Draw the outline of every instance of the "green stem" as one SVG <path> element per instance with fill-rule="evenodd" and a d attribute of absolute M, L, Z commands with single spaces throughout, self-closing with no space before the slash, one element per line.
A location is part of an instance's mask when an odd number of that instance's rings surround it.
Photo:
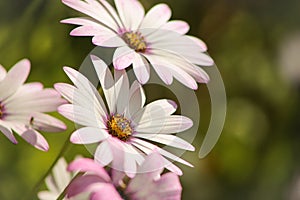
<path fill-rule="evenodd" d="M 35 199 L 36 194 L 41 186 L 44 182 L 45 178 L 50 174 L 53 168 L 57 162 L 64 154 L 68 149 L 69 148 L 71 143 L 70 144 L 69 139 L 68 137 L 64 144 L 60 152 L 57 156 L 54 161 L 50 167 L 46 172 L 40 179 L 35 186 L 31 192 L 29 196 L 30 197 L 26 199 L 30 200 Z"/>

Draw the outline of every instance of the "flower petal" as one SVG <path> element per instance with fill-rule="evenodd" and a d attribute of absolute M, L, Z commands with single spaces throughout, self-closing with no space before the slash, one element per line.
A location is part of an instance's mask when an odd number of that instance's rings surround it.
<path fill-rule="evenodd" d="M 42 131 L 51 132 L 61 132 L 67 129 L 66 125 L 63 122 L 49 115 L 43 113 L 35 112 L 31 114 L 30 122 L 31 124 L 34 128 L 35 129 Z"/>
<path fill-rule="evenodd" d="M 125 27 L 124 28 L 135 31 L 139 26 L 143 19 L 145 12 L 144 8 L 143 7 L 139 1 L 135 0 L 115 0 L 115 4 L 120 17 Z"/>
<path fill-rule="evenodd" d="M 25 125 L 21 124 L 16 124 L 16 122 L 12 128 L 17 134 L 18 134 L 26 141 L 30 144 L 34 146 L 36 148 L 43 151 L 48 151 L 49 147 L 49 146 L 46 140 L 40 133 L 33 129 L 27 128 Z"/>
<path fill-rule="evenodd" d="M 113 156 L 111 148 L 108 143 L 107 141 L 103 141 L 97 148 L 95 153 L 94 154 L 94 159 L 103 166 L 105 166 L 107 165 L 113 160 Z"/>
<path fill-rule="evenodd" d="M 186 150 L 193 151 L 196 149 L 189 143 L 182 139 L 178 137 L 173 135 L 155 134 L 141 134 L 137 133 L 136 135 L 135 133 L 135 137 L 141 138 L 149 140 L 170 146 Z"/>
<path fill-rule="evenodd" d="M 118 25 L 116 24 L 114 20 L 104 7 L 98 2 L 96 1 L 87 1 L 89 2 L 74 0 L 62 0 L 63 3 L 68 6 L 91 17 L 95 19 L 101 23 L 112 29 L 116 31 L 119 29 Z"/>
<path fill-rule="evenodd" d="M 113 56 L 113 64 L 115 69 L 117 70 L 121 70 L 126 68 L 130 66 L 133 62 L 136 56 L 136 52 L 132 49 L 127 46 L 123 46 L 116 49 Z"/>
<path fill-rule="evenodd" d="M 28 76 L 30 71 L 30 61 L 26 59 L 23 59 L 14 65 L 9 71 L 6 76 L 0 83 L 0 101 L 2 101 L 4 100 L 11 95 L 16 92 L 18 88 L 22 86 L 23 82 L 24 83 Z"/>
<path fill-rule="evenodd" d="M 54 165 L 52 172 L 53 170 L 53 176 L 55 180 L 55 183 L 57 186 L 61 191 L 57 191 L 60 193 L 63 192 L 63 191 L 67 186 L 71 180 L 71 176 L 67 171 L 67 163 L 65 159 L 64 158 L 60 158 L 57 162 L 55 166 Z"/>
<path fill-rule="evenodd" d="M 12 132 L 11 128 L 10 128 L 7 126 L 2 122 L 0 122 L 0 130 L 12 143 L 16 144 L 18 143 Z"/>
<path fill-rule="evenodd" d="M 129 82 L 126 71 L 124 70 L 115 70 L 114 73 L 115 86 L 114 84 L 115 91 L 115 95 L 117 107 L 117 113 L 124 113 L 125 109 L 128 105 L 129 87 Z"/>
<path fill-rule="evenodd" d="M 189 25 L 185 21 L 177 20 L 172 20 L 174 21 L 170 21 L 165 24 L 161 27 L 161 29 L 170 30 L 168 31 L 173 31 L 182 35 L 186 34 L 189 30 L 190 29 Z"/>
<path fill-rule="evenodd" d="M 96 175 L 85 175 L 80 177 L 79 177 L 72 181 L 69 185 L 66 191 L 67 195 L 68 198 L 73 197 L 79 194 L 86 192 L 90 192 L 96 189 L 101 188 L 102 185 L 109 184 L 104 182 L 102 178 Z"/>
<path fill-rule="evenodd" d="M 143 120 L 143 122 L 136 125 L 135 130 L 136 132 L 151 133 L 161 133 L 168 134 L 180 132 L 184 131 L 192 127 L 193 123 L 192 120 L 184 116 L 178 115 L 170 115 L 172 116 L 167 116 L 159 118 L 151 119 L 151 118 Z"/>
<path fill-rule="evenodd" d="M 5 68 L 1 65 L 0 66 L 0 81 L 2 81 L 5 77 L 7 74 L 7 72 Z"/>
<path fill-rule="evenodd" d="M 115 188 L 112 184 L 104 184 L 99 187 L 96 192 L 91 195 L 90 200 L 109 200 L 107 199 L 116 200 L 123 200 Z"/>
<path fill-rule="evenodd" d="M 129 93 L 129 104 L 125 113 L 125 116 L 129 118 L 132 118 L 133 115 L 144 106 L 146 99 L 144 91 L 141 85 L 136 81 L 135 80 L 131 86 Z"/>
<path fill-rule="evenodd" d="M 100 81 L 101 86 L 104 94 L 106 98 L 106 101 L 108 105 L 110 112 L 110 113 L 114 113 L 116 110 L 116 99 L 114 89 L 115 91 L 114 84 L 115 83 L 114 81 L 111 73 L 109 69 L 105 63 L 103 63 L 105 62 L 96 56 L 92 55 L 91 54 L 91 59 L 95 69 L 98 77 Z"/>
<path fill-rule="evenodd" d="M 157 4 L 149 10 L 145 16 L 140 27 L 140 29 L 150 28 L 151 29 L 155 29 L 160 27 L 164 24 L 170 19 L 171 15 L 171 10 L 168 5 L 164 4 Z"/>
<path fill-rule="evenodd" d="M 172 114 L 176 111 L 177 107 L 176 103 L 174 101 L 165 99 L 160 99 L 162 100 L 157 100 L 152 102 L 148 104 L 137 112 L 133 117 L 132 115 L 132 120 L 137 124 L 141 124 L 150 120 L 160 118 L 163 116 L 168 116 Z"/>
<path fill-rule="evenodd" d="M 79 90 L 81 95 L 75 92 L 74 94 L 74 98 L 78 98 L 84 101 L 80 104 L 80 105 L 86 101 L 83 100 L 89 101 L 89 106 L 94 105 L 91 107 L 97 111 L 97 112 L 101 113 L 102 116 L 106 116 L 107 112 L 106 107 L 102 99 L 97 90 L 87 78 L 83 75 L 77 71 L 73 69 L 68 67 L 64 67 L 64 70 L 70 79 Z M 85 96 L 82 99 L 81 96 Z"/>
<path fill-rule="evenodd" d="M 133 60 L 133 69 L 138 81 L 142 84 L 143 84 L 147 83 L 150 77 L 150 67 L 148 61 L 142 56 L 138 54 L 135 54 L 135 58 Z"/>
<path fill-rule="evenodd" d="M 105 169 L 99 164 L 94 161 L 93 159 L 85 158 L 81 158 L 77 159 L 71 163 L 69 165 L 67 169 L 68 169 L 68 171 L 78 172 L 76 171 L 83 172 L 91 173 L 95 174 L 101 178 L 106 182 L 110 182 L 111 180 Z"/>
<path fill-rule="evenodd" d="M 72 133 L 70 140 L 72 143 L 79 144 L 90 144 L 100 142 L 104 140 L 108 137 L 108 134 L 106 130 L 98 128 L 90 127 L 85 127 L 81 128 Z"/>
<path fill-rule="evenodd" d="M 87 109 L 77 105 L 71 104 L 63 104 L 65 105 L 61 105 L 58 109 L 58 112 L 65 117 L 70 120 L 74 122 L 83 126 L 95 127 L 100 128 L 106 128 L 106 123 L 105 123 L 103 118 L 96 112 L 91 109 L 92 110 L 87 110 Z"/>

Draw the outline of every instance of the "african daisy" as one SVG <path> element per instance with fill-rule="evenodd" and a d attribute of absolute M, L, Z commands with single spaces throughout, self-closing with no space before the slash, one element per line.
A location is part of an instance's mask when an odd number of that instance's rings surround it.
<path fill-rule="evenodd" d="M 77 178 L 73 181 L 71 183 L 67 189 L 67 197 L 75 197 L 83 192 L 90 193 L 90 200 L 101 200 L 106 199 L 121 200 L 125 199 L 132 200 L 180 200 L 182 188 L 178 177 L 176 174 L 169 172 L 162 175 L 161 174 L 164 168 L 163 165 L 163 159 L 158 153 L 151 153 L 145 160 L 142 165 L 138 168 L 136 176 L 125 183 L 123 180 L 123 176 L 118 172 L 112 170 L 111 175 L 108 174 L 102 166 L 91 159 L 84 158 L 73 161 L 68 167 L 68 170 L 73 171 L 79 171 L 85 173 L 83 176 Z"/>
<path fill-rule="evenodd" d="M 136 80 L 129 88 L 129 81 L 125 70 L 115 70 L 113 77 L 108 67 L 102 60 L 95 56 L 91 56 L 93 63 L 103 91 L 108 109 L 106 107 L 104 102 L 96 89 L 85 76 L 72 68 L 64 67 L 64 70 L 75 86 L 63 83 L 56 83 L 55 87 L 71 104 L 61 105 L 58 109 L 59 113 L 83 127 L 73 132 L 70 139 L 72 143 L 83 144 L 89 144 L 94 143 L 99 144 L 94 154 L 96 160 L 105 166 L 112 162 L 112 168 L 125 171 L 127 175 L 132 177 L 136 171 L 136 167 L 144 161 L 144 156 L 152 152 L 152 150 L 157 149 L 159 153 L 168 158 L 182 163 L 191 167 L 189 163 L 150 142 L 156 142 L 186 150 L 194 150 L 193 146 L 187 142 L 172 134 L 189 129 L 193 123 L 189 118 L 178 115 L 172 115 L 176 110 L 176 105 L 173 101 L 164 99 L 155 101 L 145 106 L 145 94 L 140 84 Z M 181 170 L 166 159 L 163 159 L 167 168 L 181 175 Z"/>
<path fill-rule="evenodd" d="M 205 71 L 198 66 L 210 66 L 214 63 L 211 57 L 206 54 L 207 48 L 204 42 L 194 36 L 184 35 L 189 31 L 189 26 L 186 22 L 179 20 L 175 20 L 169 21 L 171 14 L 171 9 L 165 4 L 160 4 L 156 5 L 145 14 L 145 10 L 138 0 L 115 0 L 116 10 L 105 0 L 61 0 L 64 4 L 88 16 L 89 17 L 79 17 L 62 20 L 62 23 L 74 24 L 80 26 L 71 31 L 70 35 L 75 36 L 93 36 L 92 40 L 95 45 L 105 47 L 116 47 L 113 58 L 114 67 L 118 70 L 124 69 L 128 67 L 132 64 L 136 77 L 141 84 L 145 84 L 149 80 L 150 74 L 150 63 L 163 82 L 169 85 L 173 82 L 173 77 L 188 87 L 197 90 L 197 82 L 202 83 L 207 83 L 209 78 Z"/>
<path fill-rule="evenodd" d="M 43 85 L 37 82 L 24 84 L 30 72 L 30 63 L 28 59 L 23 59 L 13 66 L 8 72 L 0 65 L 0 131 L 11 141 L 16 144 L 17 141 L 13 134 L 13 131 L 19 135 L 25 140 L 36 148 L 44 151 L 48 150 L 49 146 L 46 140 L 38 131 L 57 132 L 65 130 L 66 128 L 65 124 L 59 120 L 42 112 L 49 112 L 56 111 L 58 106 L 66 102 L 60 96 L 58 92 L 53 89 L 43 89 Z"/>

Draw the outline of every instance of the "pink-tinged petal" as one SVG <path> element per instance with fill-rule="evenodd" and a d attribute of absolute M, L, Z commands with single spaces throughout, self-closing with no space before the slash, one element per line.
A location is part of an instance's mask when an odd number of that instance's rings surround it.
<path fill-rule="evenodd" d="M 172 116 L 167 116 L 159 118 L 151 119 L 151 118 L 143 120 L 143 122 L 136 125 L 135 130 L 136 132 L 149 133 L 159 133 L 170 134 L 184 131 L 192 127 L 193 123 L 192 120 L 184 116 L 178 115 L 170 115 Z"/>
<path fill-rule="evenodd" d="M 5 102 L 6 109 L 12 111 L 11 114 L 14 113 L 29 112 L 33 111 L 40 112 L 51 112 L 56 110 L 58 106 L 64 103 L 66 103 L 66 101 L 60 97 L 59 93 L 53 89 L 43 89 L 43 90 L 31 93 L 21 92 L 24 95 L 19 95 L 19 93 L 18 92 Z M 18 91 L 21 90 L 26 89 L 21 87 Z"/>
<path fill-rule="evenodd" d="M 146 175 L 148 178 L 153 180 L 157 178 L 162 172 L 164 167 L 164 163 L 163 158 L 158 152 L 154 151 L 154 152 L 148 155 L 145 159 L 145 160 L 141 166 L 139 166 L 137 173 L 137 175 L 140 175 L 146 173 Z M 133 179 L 132 181 L 134 181 Z"/>
<path fill-rule="evenodd" d="M 110 113 L 114 113 L 116 110 L 116 99 L 114 89 L 114 80 L 110 71 L 106 64 L 105 65 L 104 61 L 97 57 L 98 56 L 91 55 L 91 59 L 98 77 L 99 78 L 102 89 L 106 98 L 106 101 L 108 105 L 110 112 Z"/>
<path fill-rule="evenodd" d="M 135 80 L 131 86 L 129 93 L 129 104 L 126 111 L 125 112 L 125 116 L 129 118 L 132 118 L 133 115 L 144 106 L 146 99 L 144 91 L 141 85 L 136 81 Z"/>
<path fill-rule="evenodd" d="M 164 4 L 157 4 L 149 10 L 145 16 L 144 20 L 142 22 L 140 29 L 150 28 L 153 29 L 159 28 L 163 25 L 170 19 L 171 15 L 171 10 L 168 5 Z"/>
<path fill-rule="evenodd" d="M 73 36 L 89 36 L 102 35 L 106 35 L 107 37 L 107 39 L 109 39 L 117 36 L 117 34 L 110 30 L 100 25 L 84 25 L 86 26 L 81 26 L 74 29 L 70 32 L 70 35 Z"/>
<path fill-rule="evenodd" d="M 11 95 L 16 92 L 18 88 L 22 86 L 23 82 L 24 83 L 28 76 L 30 71 L 30 61 L 26 59 L 23 59 L 14 65 L 9 71 L 6 76 L 0 83 L 0 101 L 2 101 L 4 100 Z"/>
<path fill-rule="evenodd" d="M 111 148 L 107 141 L 103 141 L 97 148 L 95 153 L 94 154 L 94 159 L 103 166 L 105 166 L 107 165 L 114 159 Z"/>
<path fill-rule="evenodd" d="M 66 125 L 63 122 L 49 115 L 43 113 L 35 112 L 31 114 L 30 123 L 30 125 L 36 129 L 41 131 L 52 132 L 61 132 L 67 129 Z"/>
<path fill-rule="evenodd" d="M 174 101 L 165 99 L 160 99 L 162 100 L 157 100 L 152 102 L 148 104 L 137 112 L 133 117 L 132 115 L 132 120 L 137 124 L 141 124 L 150 120 L 160 118 L 163 116 L 168 116 L 172 114 L 176 111 L 177 107 L 177 105 Z"/>
<path fill-rule="evenodd" d="M 111 184 L 109 183 L 105 183 L 105 181 L 100 177 L 96 175 L 86 175 L 79 177 L 72 181 L 67 188 L 66 192 L 68 198 L 73 197 L 79 194 L 86 192 L 91 192 L 96 189 L 100 188 L 104 185 L 107 184 Z"/>
<path fill-rule="evenodd" d="M 123 27 L 134 31 L 138 28 L 144 17 L 145 12 L 143 7 L 139 1 L 135 0 L 115 0 L 115 4 L 120 17 L 125 27 Z"/>
<path fill-rule="evenodd" d="M 64 83 L 56 83 L 54 86 L 54 87 L 62 96 L 64 98 L 69 102 L 72 103 L 74 103 L 74 99 L 73 101 L 75 90 L 77 89 L 72 85 Z"/>
<path fill-rule="evenodd" d="M 121 171 L 113 169 L 111 171 L 112 182 L 116 187 L 122 184 L 123 181 L 122 181 L 125 175 L 125 173 Z"/>
<path fill-rule="evenodd" d="M 154 152 L 152 151 L 157 151 L 157 150 L 156 146 L 149 144 L 146 142 L 142 140 L 138 139 L 134 138 L 136 139 L 131 140 L 133 141 L 132 145 L 133 145 L 140 150 L 148 155 L 149 155 Z M 164 167 L 180 176 L 183 174 L 181 170 L 176 166 L 168 160 L 164 158 L 163 157 Z"/>
<path fill-rule="evenodd" d="M 97 190 L 97 191 L 91 195 L 90 200 L 123 200 L 116 189 L 115 188 L 112 184 L 104 184 L 102 185 Z"/>
<path fill-rule="evenodd" d="M 171 85 L 173 81 L 173 77 L 169 70 L 168 69 L 165 65 L 161 63 L 159 57 L 152 55 L 145 55 L 145 56 L 149 61 L 156 72 L 163 82 L 168 85 Z"/>
<path fill-rule="evenodd" d="M 125 46 L 126 44 L 123 39 L 118 36 L 107 35 L 106 33 L 101 33 L 99 34 L 94 36 L 92 39 L 93 44 L 98 45 L 96 46 L 109 47 L 118 47 Z"/>
<path fill-rule="evenodd" d="M 105 7 L 112 16 L 117 24 L 120 26 L 118 27 L 123 27 L 121 20 L 119 16 L 114 7 L 111 6 L 110 3 L 105 0 L 99 0 L 101 4 Z"/>
<path fill-rule="evenodd" d="M 68 171 L 78 172 L 76 171 L 83 172 L 92 173 L 97 175 L 98 176 L 106 182 L 110 182 L 111 180 L 105 169 L 99 164 L 94 161 L 93 159 L 85 158 L 79 158 L 77 159 L 71 163 L 69 165 L 67 169 L 68 169 Z"/>
<path fill-rule="evenodd" d="M 104 119 L 96 112 L 93 109 L 89 110 L 80 106 L 71 104 L 65 104 L 58 107 L 58 112 L 65 117 L 70 120 L 74 122 L 83 126 L 95 127 L 100 128 L 106 128 L 106 122 L 104 122 Z"/>
<path fill-rule="evenodd" d="M 186 150 L 192 151 L 196 150 L 195 149 L 191 144 L 180 138 L 176 136 L 172 135 L 154 134 L 141 134 L 137 133 L 136 135 L 135 133 L 135 137 L 141 138 L 149 140 L 170 146 Z"/>
<path fill-rule="evenodd" d="M 172 173 L 168 172 L 170 173 L 163 174 L 160 179 L 155 182 L 157 195 L 161 199 L 166 199 L 179 200 L 181 199 L 181 195 L 182 187 L 180 183 L 179 178 L 176 174 Z"/>
<path fill-rule="evenodd" d="M 72 0 L 62 0 L 63 3 L 68 6 L 91 17 L 103 24 L 116 31 L 119 27 L 118 26 L 115 22 L 114 20 L 104 7 L 98 2 L 94 1 L 89 1 L 88 3 L 84 1 Z"/>
<path fill-rule="evenodd" d="M 88 26 L 95 25 L 99 25 L 99 23 L 93 19 L 89 17 L 75 17 L 77 18 L 72 18 L 66 19 L 59 21 L 62 23 L 77 25 Z"/>
<path fill-rule="evenodd" d="M 194 90 L 197 90 L 198 86 L 194 78 L 181 68 L 179 66 L 175 65 L 170 65 L 170 62 L 166 62 L 166 60 L 167 59 L 162 57 L 164 56 L 157 56 L 158 58 L 156 59 L 161 59 L 160 62 L 160 66 L 164 66 L 169 72 L 170 76 L 171 75 L 184 85 Z M 154 57 L 154 55 L 151 55 L 151 57 Z M 164 58 L 165 60 L 163 60 Z"/>
<path fill-rule="evenodd" d="M 160 148 L 157 146 L 151 143 L 144 141 L 140 139 L 135 138 L 131 140 L 136 144 L 140 145 L 142 145 L 137 148 L 139 148 L 147 154 L 153 153 L 151 152 L 155 150 L 157 151 L 157 152 L 166 157 L 177 162 L 179 162 L 183 164 L 188 166 L 193 167 L 193 165 L 188 162 L 169 152 L 164 150 L 165 149 Z M 142 147 L 143 149 L 140 148 Z"/>
<path fill-rule="evenodd" d="M 209 81 L 209 77 L 205 71 L 199 67 L 191 63 L 192 62 L 194 58 L 192 54 L 186 57 L 182 57 L 180 56 L 186 54 L 182 52 L 179 54 L 174 51 L 156 49 L 151 51 L 157 55 L 152 55 L 152 57 L 158 57 L 156 58 L 161 60 L 160 61 L 161 65 L 168 67 L 170 67 L 175 70 L 182 70 L 192 76 L 197 82 L 206 83 Z M 198 53 L 193 55 L 201 57 L 201 55 L 206 55 L 202 53 Z M 196 59 L 195 63 L 199 61 L 197 57 Z"/>
<path fill-rule="evenodd" d="M 49 146 L 46 140 L 40 133 L 33 129 L 28 128 L 24 125 L 20 124 L 15 124 L 14 127 L 11 128 L 18 134 L 26 141 L 30 144 L 34 146 L 36 148 L 43 151 L 48 151 L 49 147 Z"/>
<path fill-rule="evenodd" d="M 203 52 L 206 51 L 207 51 L 207 46 L 203 41 L 196 37 L 192 36 L 188 36 L 190 35 L 186 36 L 184 36 L 190 39 L 192 41 L 199 47 L 201 48 Z"/>
<path fill-rule="evenodd" d="M 70 140 L 72 143 L 79 144 L 90 144 L 100 142 L 106 139 L 108 136 L 107 130 L 102 129 L 98 128 L 88 127 L 85 127 L 81 128 L 72 133 Z"/>
<path fill-rule="evenodd" d="M 115 86 L 115 95 L 117 107 L 117 113 L 124 113 L 125 108 L 128 106 L 129 86 L 129 82 L 126 71 L 124 70 L 115 70 L 114 74 Z"/>
<path fill-rule="evenodd" d="M 106 107 L 102 99 L 97 90 L 87 78 L 77 71 L 73 69 L 68 67 L 64 67 L 63 69 L 70 79 L 79 90 L 81 95 L 77 95 L 77 93 L 74 94 L 74 98 L 80 98 L 82 95 L 85 98 L 81 99 L 82 100 L 86 99 L 82 103 L 86 101 L 87 101 L 91 102 L 88 105 L 94 109 L 103 116 L 107 116 L 107 112 Z"/>
<path fill-rule="evenodd" d="M 124 155 L 124 170 L 127 175 L 128 176 L 132 178 L 135 174 L 137 170 L 137 165 L 135 164 L 141 165 L 144 161 L 144 157 L 134 148 L 130 145 L 126 143 L 124 143 L 123 146 L 125 154 Z"/>
<path fill-rule="evenodd" d="M 12 143 L 16 144 L 18 143 L 11 130 L 11 129 L 2 123 L 0 122 L 1 123 L 0 126 L 0 130 Z"/>
<path fill-rule="evenodd" d="M 165 24 L 160 28 L 163 29 L 176 32 L 177 33 L 182 35 L 186 34 L 189 30 L 190 29 L 189 25 L 185 21 L 177 20 L 172 20 L 174 21 L 170 21 Z"/>
<path fill-rule="evenodd" d="M 1 65 L 0 66 L 0 81 L 2 81 L 5 77 L 7 73 L 6 69 Z"/>
<path fill-rule="evenodd" d="M 135 58 L 136 54 L 136 52 L 132 49 L 127 46 L 125 46 L 117 48 L 115 52 L 114 51 L 113 62 L 114 68 L 117 70 L 121 70 L 126 68 L 130 66 L 133 62 Z"/>
<path fill-rule="evenodd" d="M 142 56 L 138 54 L 137 53 L 133 61 L 133 69 L 136 76 L 138 80 L 141 84 L 143 84 L 147 83 L 150 77 L 150 67 L 148 61 Z"/>
<path fill-rule="evenodd" d="M 164 157 L 165 168 L 179 176 L 182 176 L 183 174 L 182 170 L 171 162 L 165 158 Z"/>

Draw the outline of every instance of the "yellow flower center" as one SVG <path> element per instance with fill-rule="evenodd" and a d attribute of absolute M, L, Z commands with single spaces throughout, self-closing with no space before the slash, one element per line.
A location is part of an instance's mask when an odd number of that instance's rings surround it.
<path fill-rule="evenodd" d="M 128 141 L 130 136 L 131 136 L 133 131 L 131 127 L 130 122 L 128 119 L 123 116 L 119 114 L 115 114 L 117 115 L 112 116 L 110 120 L 108 120 L 107 125 L 109 132 L 112 136 L 116 137 L 123 141 Z"/>
<path fill-rule="evenodd" d="M 136 32 L 125 32 L 122 37 L 125 42 L 133 49 L 137 52 L 145 52 L 147 47 L 147 45 L 145 39 L 140 33 Z"/>

